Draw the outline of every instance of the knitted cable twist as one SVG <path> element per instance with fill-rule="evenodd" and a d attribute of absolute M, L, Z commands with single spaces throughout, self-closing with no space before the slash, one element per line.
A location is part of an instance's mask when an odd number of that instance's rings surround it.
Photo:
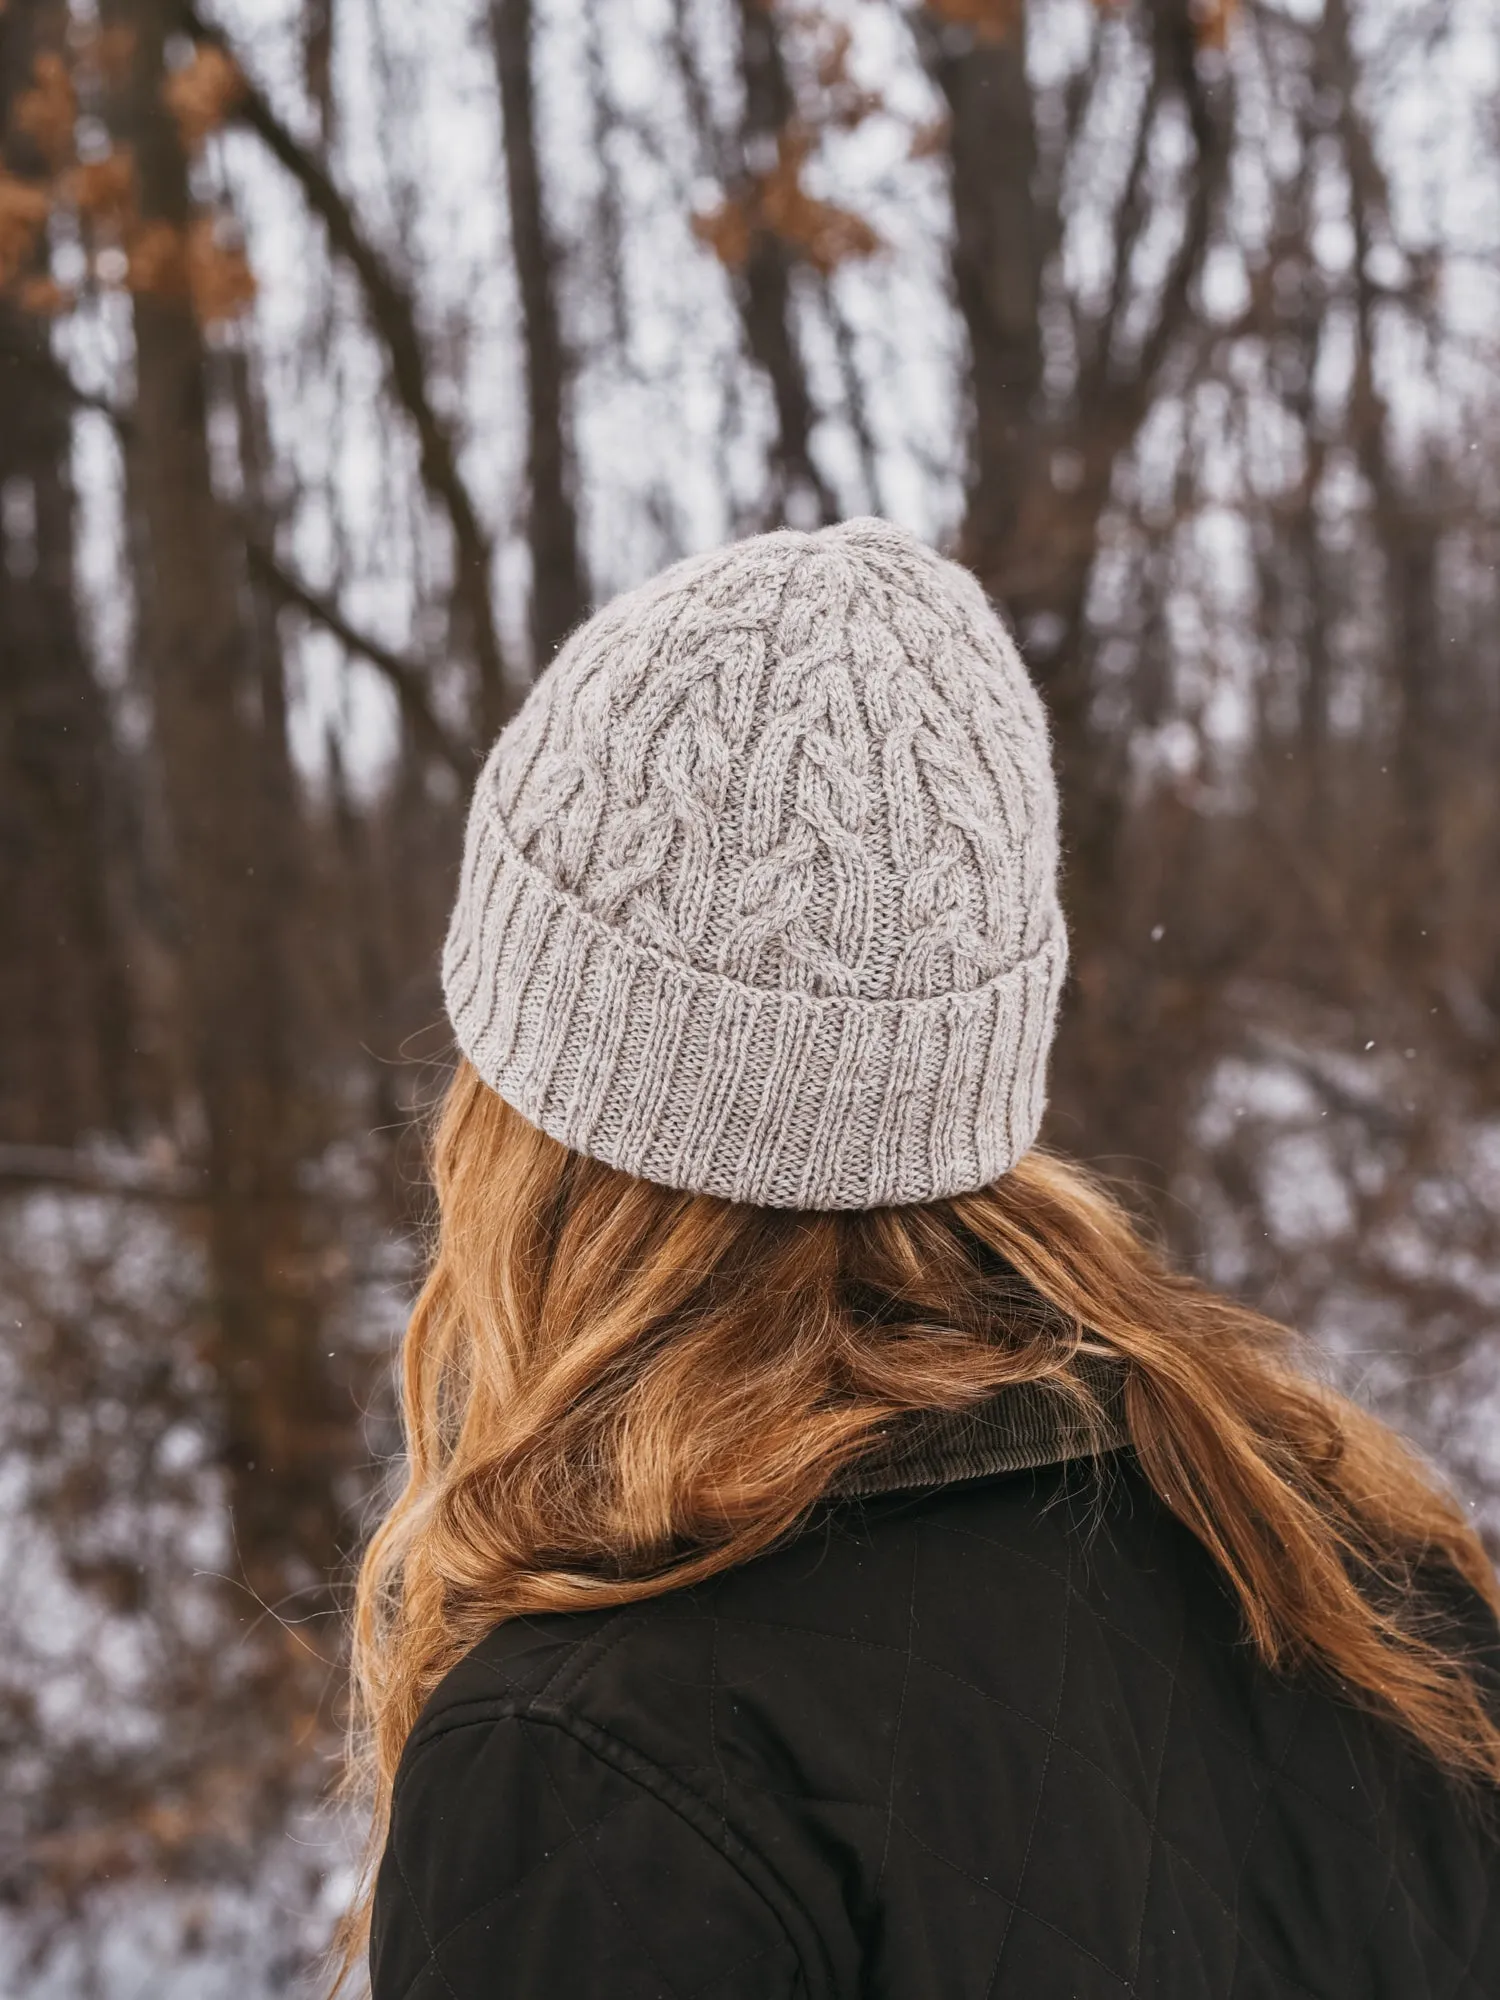
<path fill-rule="evenodd" d="M 1067 944 L 1057 898 L 1057 808 L 1043 708 L 1008 637 L 972 577 L 889 524 L 865 519 L 809 535 L 784 530 L 680 563 L 611 604 L 574 634 L 494 748 L 475 790 L 459 893 L 444 954 L 444 988 L 458 1041 L 492 1087 L 561 1142 L 661 1183 L 774 1206 L 844 1208 L 926 1200 L 976 1187 L 1005 1170 L 1035 1141 Z"/>

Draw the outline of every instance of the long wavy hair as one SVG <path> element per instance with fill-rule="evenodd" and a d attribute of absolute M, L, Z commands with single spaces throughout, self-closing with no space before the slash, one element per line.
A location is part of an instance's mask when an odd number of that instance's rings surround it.
<path fill-rule="evenodd" d="M 432 1145 L 439 1218 L 430 1269 L 405 1335 L 400 1371 L 407 1454 L 405 1483 L 363 1556 L 354 1618 L 352 1779 L 372 1816 L 371 1861 L 383 1842 L 396 1763 L 423 1703 L 449 1668 L 496 1623 L 518 1615 L 614 1606 L 670 1590 L 745 1561 L 796 1530 L 849 1464 L 911 1412 L 972 1406 L 1008 1383 L 1049 1382 L 1086 1423 L 1092 1411 L 1083 1355 L 1105 1351 L 1122 1363 L 1130 1444 L 1156 1495 L 1211 1553 L 1238 1599 L 1248 1640 L 1270 1667 L 1313 1672 L 1401 1729 L 1451 1775 L 1500 1781 L 1500 1731 L 1469 1665 L 1434 1622 L 1422 1579 L 1446 1567 L 1497 1607 L 1495 1573 L 1457 1505 L 1393 1433 L 1305 1371 L 1290 1332 L 1173 1270 L 1105 1190 L 1076 1165 L 1039 1150 L 978 1192 L 918 1206 L 846 1213 L 772 1211 L 660 1188 L 569 1151 L 524 1121 L 463 1065 L 452 1080 Z M 370 1871 L 341 1939 L 346 1970 L 368 1934 Z"/>

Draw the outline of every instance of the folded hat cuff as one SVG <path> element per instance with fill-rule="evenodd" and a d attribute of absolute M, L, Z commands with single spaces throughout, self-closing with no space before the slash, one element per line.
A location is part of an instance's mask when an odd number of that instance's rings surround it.
<path fill-rule="evenodd" d="M 972 990 L 928 997 L 871 1000 L 756 987 L 679 961 L 608 926 L 524 859 L 493 809 L 476 815 L 443 959 L 443 989 L 457 1041 L 484 1081 L 532 1123 L 566 1146 L 648 1181 L 762 1206 L 802 1209 L 857 1209 L 920 1202 L 976 1189 L 1009 1169 L 1034 1144 L 1044 1110 L 1046 1066 L 1067 954 L 1061 919 L 1036 953 Z"/>

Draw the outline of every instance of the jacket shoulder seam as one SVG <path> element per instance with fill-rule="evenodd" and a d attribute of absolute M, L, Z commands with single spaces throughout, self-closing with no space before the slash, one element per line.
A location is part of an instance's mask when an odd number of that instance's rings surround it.
<path fill-rule="evenodd" d="M 803 1927 L 809 1938 L 817 1937 L 811 1919 L 768 1863 L 710 1802 L 640 1750 L 587 1718 L 570 1713 L 555 1700 L 538 1695 L 529 1697 L 473 1696 L 432 1717 L 412 1746 L 412 1760 L 398 1777 L 398 1786 L 413 1764 L 445 1737 L 470 1728 L 486 1728 L 509 1721 L 553 1729 L 575 1741 L 598 1762 L 610 1767 L 679 1818 L 723 1861 L 768 1914 L 789 1951 L 803 1995 L 817 1990 L 809 1976 L 805 1951 L 796 1934 Z M 796 1912 L 797 1921 L 788 1922 L 787 1907 Z M 625 1634 L 610 1633 L 609 1644 Z"/>

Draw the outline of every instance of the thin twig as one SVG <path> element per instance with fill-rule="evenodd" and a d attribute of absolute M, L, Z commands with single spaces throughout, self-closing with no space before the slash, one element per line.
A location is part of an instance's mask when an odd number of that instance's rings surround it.
<path fill-rule="evenodd" d="M 182 1168 L 153 1166 L 141 1161 L 96 1159 L 61 1146 L 0 1143 L 0 1183 L 39 1188 L 64 1188 L 74 1191 L 175 1202 L 206 1198 L 202 1178 Z"/>
<path fill-rule="evenodd" d="M 245 546 L 251 575 L 281 600 L 333 635 L 349 651 L 372 665 L 393 687 L 405 721 L 417 739 L 467 783 L 473 776 L 475 757 L 467 746 L 455 739 L 431 705 L 426 674 L 421 666 L 403 657 L 351 624 L 333 599 L 321 593 L 287 569 L 268 546 L 250 539 Z"/>

